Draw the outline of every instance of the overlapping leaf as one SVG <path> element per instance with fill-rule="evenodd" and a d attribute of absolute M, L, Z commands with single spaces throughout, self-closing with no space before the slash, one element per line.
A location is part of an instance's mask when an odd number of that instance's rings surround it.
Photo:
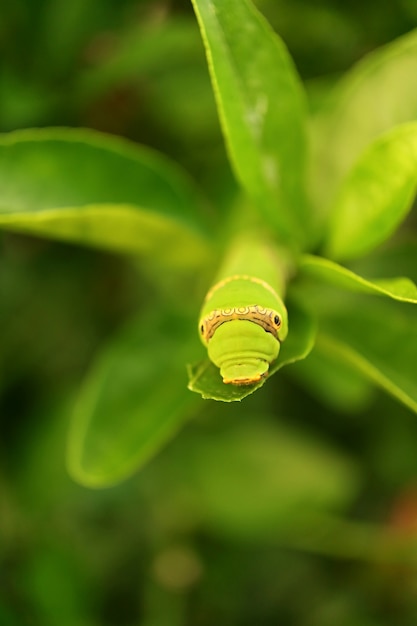
<path fill-rule="evenodd" d="M 198 266 L 207 260 L 208 246 L 206 237 L 207 225 L 200 199 L 193 186 L 175 165 L 156 153 L 123 140 L 86 130 L 66 129 L 41 129 L 15 132 L 0 138 L 0 227 L 114 250 L 126 253 L 147 255 L 177 266 Z"/>

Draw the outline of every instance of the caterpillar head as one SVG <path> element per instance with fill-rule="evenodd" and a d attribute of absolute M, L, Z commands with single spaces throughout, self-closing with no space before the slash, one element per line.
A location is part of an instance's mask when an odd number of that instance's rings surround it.
<path fill-rule="evenodd" d="M 199 324 L 199 334 L 208 351 L 209 358 L 219 368 L 224 384 L 249 385 L 257 382 L 267 375 L 270 363 L 278 357 L 281 342 L 285 340 L 288 330 L 287 310 L 281 299 L 271 287 L 262 279 L 245 275 L 234 275 L 217 283 L 209 292 L 205 299 Z"/>
<path fill-rule="evenodd" d="M 234 319 L 219 326 L 208 343 L 208 354 L 213 363 L 219 368 L 224 384 L 249 385 L 257 382 L 267 375 L 270 363 L 276 359 L 279 353 L 280 345 L 279 341 L 271 332 L 267 332 L 263 327 L 251 321 L 242 319 Z"/>

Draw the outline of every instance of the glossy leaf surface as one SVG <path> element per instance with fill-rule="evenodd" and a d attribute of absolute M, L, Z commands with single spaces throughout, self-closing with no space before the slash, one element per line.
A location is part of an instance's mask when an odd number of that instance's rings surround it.
<path fill-rule="evenodd" d="M 263 214 L 274 226 L 281 239 L 292 245 L 295 241 L 299 244 L 309 238 L 308 225 L 309 218 L 303 196 L 306 141 L 306 117 L 304 97 L 294 66 L 283 43 L 251 3 L 246 0 L 193 0 L 204 42 L 219 113 L 230 157 L 238 179 Z"/>
<path fill-rule="evenodd" d="M 177 167 L 160 155 L 120 139 L 91 131 L 71 129 L 42 129 L 15 132 L 0 138 L 0 227 L 78 243 L 112 249 L 124 253 L 156 256 L 160 260 L 180 266 L 198 265 L 207 259 L 208 246 L 206 238 L 207 224 L 203 216 L 201 202 L 193 186 Z"/>

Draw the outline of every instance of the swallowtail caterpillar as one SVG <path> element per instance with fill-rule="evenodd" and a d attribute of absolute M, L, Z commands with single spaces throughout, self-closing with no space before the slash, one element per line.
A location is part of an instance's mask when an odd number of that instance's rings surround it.
<path fill-rule="evenodd" d="M 233 247 L 214 284 L 207 294 L 202 307 L 199 322 L 199 334 L 208 351 L 209 358 L 219 368 L 224 383 L 236 385 L 251 385 L 267 376 L 270 364 L 278 357 L 281 342 L 285 340 L 288 330 L 287 312 L 283 300 L 285 285 L 285 276 L 281 266 L 271 247 L 256 239 L 240 238 Z"/>

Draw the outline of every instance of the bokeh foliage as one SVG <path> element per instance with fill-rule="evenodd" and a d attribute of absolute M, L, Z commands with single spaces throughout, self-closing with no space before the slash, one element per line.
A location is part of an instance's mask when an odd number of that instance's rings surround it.
<path fill-rule="evenodd" d="M 2 131 L 45 126 L 85 127 L 121 136 L 164 153 L 190 173 L 212 205 L 201 208 L 204 224 L 195 224 L 192 210 L 189 225 L 197 247 L 183 262 L 185 245 L 177 236 L 153 254 L 152 237 L 174 226 L 145 219 L 126 191 L 132 159 L 155 175 L 172 166 L 151 151 L 108 139 L 108 160 L 96 164 L 90 141 L 85 144 L 86 179 L 96 181 L 94 197 L 86 199 L 80 179 L 73 179 L 71 210 L 78 202 L 89 206 L 74 238 L 63 225 L 62 240 L 94 242 L 94 212 L 101 200 L 107 203 L 109 252 L 3 231 L 0 241 L 1 388 L 0 495 L 0 622 L 5 624 L 132 625 L 229 623 L 234 624 L 388 625 L 416 623 L 416 416 L 369 383 L 366 356 L 380 363 L 375 382 L 415 398 L 415 345 L 402 346 L 404 332 L 416 332 L 414 307 L 368 295 L 376 288 L 311 255 L 304 257 L 304 278 L 293 285 L 294 302 L 301 292 L 322 315 L 322 333 L 309 359 L 277 374 L 267 386 L 240 404 L 204 402 L 186 390 L 185 363 L 194 360 L 197 347 L 187 331 L 196 323 L 199 302 L 211 280 L 223 245 L 234 225 L 237 188 L 225 152 L 198 27 L 189 2 L 91 0 L 77 3 L 20 0 L 3 8 L 0 116 Z M 285 41 L 308 90 L 310 109 L 316 110 L 339 75 L 368 52 L 414 29 L 417 19 L 414 3 L 319 3 L 264 0 L 256 3 Z M 135 413 L 139 393 L 143 432 L 154 431 L 158 447 L 183 425 L 182 431 L 130 481 L 106 491 L 87 490 L 69 478 L 65 464 L 69 417 L 87 406 L 92 420 L 98 414 L 106 426 L 87 452 L 89 483 L 104 484 L 132 472 L 138 462 Z M 415 211 L 386 248 L 351 263 L 358 275 L 386 279 L 379 287 L 401 298 L 414 295 L 409 286 L 390 280 L 402 275 L 417 280 Z M 61 171 L 76 171 L 78 152 L 71 156 L 58 132 L 53 153 L 42 160 L 41 141 L 35 146 L 35 193 L 19 170 L 19 156 L 5 162 L 4 186 L 14 198 L 55 192 Z M 330 167 L 341 172 L 352 159 L 345 136 L 338 137 L 317 118 L 316 132 L 323 144 L 326 131 L 336 149 L 328 155 Z M 393 90 L 404 89 L 404 122 L 416 117 L 411 95 L 416 90 L 395 70 L 385 92 L 373 96 L 386 105 Z M 135 216 L 142 239 L 126 227 L 121 246 L 130 255 L 119 257 L 120 224 L 110 203 Z M 355 257 L 352 246 L 335 234 L 327 243 L 334 258 Z M 368 140 L 383 131 L 365 89 L 361 114 L 378 126 Z M 386 341 L 363 344 L 363 323 L 379 328 Z M 193 183 L 185 176 L 179 196 L 197 202 Z M 114 460 L 109 476 L 94 473 L 104 454 Z M 318 186 L 314 195 L 325 216 L 329 200 Z M 214 245 L 212 231 L 221 218 L 225 228 Z M 344 280 L 356 295 L 332 289 Z M 151 178 L 161 195 L 176 192 Z M 130 253 L 146 251 L 149 259 L 140 262 Z M 406 63 L 408 72 L 415 62 L 415 50 Z M 346 329 L 343 343 L 338 339 L 340 327 Z M 143 462 L 154 452 L 143 449 Z M 342 194 L 338 203 L 350 204 Z"/>

